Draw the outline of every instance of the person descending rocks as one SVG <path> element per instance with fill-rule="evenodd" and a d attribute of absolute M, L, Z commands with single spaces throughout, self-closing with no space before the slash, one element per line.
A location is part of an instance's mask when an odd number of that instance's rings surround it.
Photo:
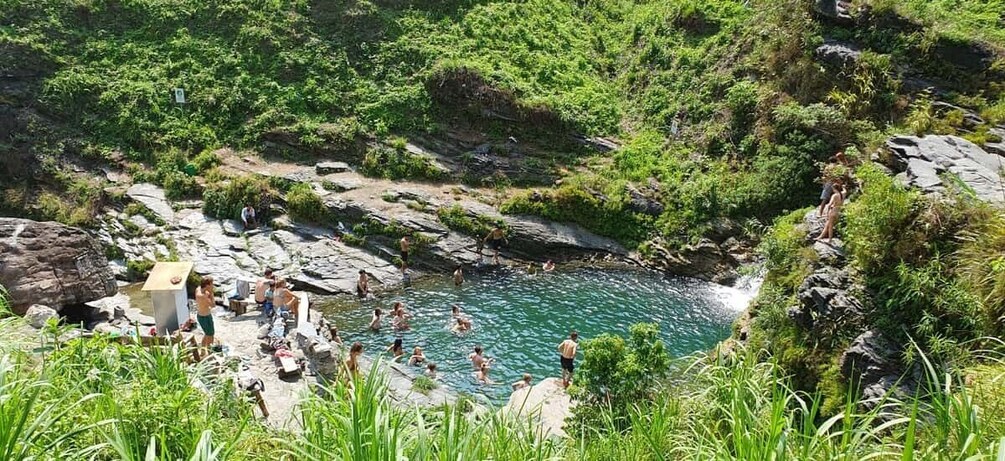
<path fill-rule="evenodd" d="M 493 251 L 493 258 L 494 264 L 499 265 L 499 257 L 500 251 L 504 243 L 508 244 L 509 243 L 504 231 L 501 226 L 496 226 L 487 234 L 483 241 L 488 248 Z"/>

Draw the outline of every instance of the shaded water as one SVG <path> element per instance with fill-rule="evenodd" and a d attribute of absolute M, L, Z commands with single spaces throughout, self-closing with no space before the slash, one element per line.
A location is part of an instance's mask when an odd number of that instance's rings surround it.
<path fill-rule="evenodd" d="M 519 379 L 523 372 L 531 373 L 535 380 L 560 374 L 557 346 L 575 328 L 583 340 L 608 332 L 626 336 L 629 325 L 639 322 L 658 322 L 670 353 L 675 357 L 710 348 L 729 335 L 732 322 L 746 305 L 750 297 L 736 290 L 690 279 L 665 278 L 651 272 L 579 269 L 574 271 L 532 275 L 506 270 L 480 276 L 470 275 L 462 287 L 456 288 L 448 277 L 427 281 L 379 300 L 361 302 L 354 300 L 319 300 L 319 307 L 338 325 L 343 341 L 362 341 L 367 354 L 377 355 L 395 340 L 389 318 L 385 318 L 382 331 L 375 333 L 366 331 L 374 307 L 379 307 L 387 313 L 394 301 L 403 301 L 411 315 L 411 330 L 404 332 L 404 346 L 409 356 L 414 346 L 422 346 L 427 357 L 438 365 L 440 380 L 456 390 L 482 394 L 496 402 L 506 399 L 510 392 L 508 384 Z M 468 357 L 475 345 L 482 345 L 487 356 L 496 358 L 490 377 L 500 384 L 491 386 L 477 385 Z M 451 333 L 448 328 L 451 320 L 450 306 L 455 303 L 473 320 L 473 330 L 461 336 Z"/>

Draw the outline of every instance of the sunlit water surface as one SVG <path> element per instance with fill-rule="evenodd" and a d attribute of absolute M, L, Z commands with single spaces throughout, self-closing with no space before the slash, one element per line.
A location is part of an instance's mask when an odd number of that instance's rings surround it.
<path fill-rule="evenodd" d="M 411 330 L 405 332 L 403 343 L 408 354 L 414 346 L 422 346 L 427 357 L 437 364 L 441 382 L 458 391 L 483 395 L 493 402 L 503 402 L 510 393 L 509 383 L 518 380 L 523 372 L 531 373 L 535 380 L 560 374 L 557 346 L 574 329 L 584 340 L 607 332 L 625 335 L 630 325 L 639 322 L 657 322 L 669 351 L 675 357 L 710 348 L 729 335 L 731 324 L 750 299 L 750 293 L 690 279 L 669 278 L 643 271 L 579 269 L 571 271 L 532 275 L 505 270 L 480 275 L 468 275 L 466 284 L 457 289 L 447 277 L 424 281 L 400 292 L 366 302 L 331 298 L 319 300 L 320 307 L 337 325 L 344 341 L 362 341 L 367 354 L 377 355 L 395 340 L 389 318 L 385 318 L 383 329 L 377 333 L 366 331 L 373 308 L 378 307 L 388 313 L 394 300 L 404 302 L 411 317 Z M 483 346 L 486 355 L 496 360 L 489 376 L 499 384 L 486 386 L 476 383 L 468 356 L 476 345 Z M 451 321 L 450 305 L 457 303 L 473 321 L 473 331 L 457 336 L 448 329 Z"/>

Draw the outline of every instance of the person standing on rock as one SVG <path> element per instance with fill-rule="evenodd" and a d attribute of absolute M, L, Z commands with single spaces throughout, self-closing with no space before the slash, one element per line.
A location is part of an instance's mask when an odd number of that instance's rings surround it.
<path fill-rule="evenodd" d="M 244 225 L 244 230 L 249 230 L 253 229 L 257 227 L 256 214 L 255 210 L 251 204 L 249 203 L 242 209 L 241 214 L 241 219 Z"/>
<path fill-rule="evenodd" d="M 410 239 L 407 235 L 402 237 L 399 243 L 400 245 L 400 250 L 401 268 L 403 275 L 408 267 L 410 251 Z"/>
<path fill-rule="evenodd" d="M 826 216 L 826 222 L 824 228 L 815 240 L 829 243 L 833 237 L 834 228 L 840 216 L 840 211 L 843 205 L 845 190 L 840 182 L 835 182 L 834 192 L 827 206 L 823 210 Z"/>
<path fill-rule="evenodd" d="M 363 344 L 357 341 L 353 343 L 349 351 L 349 355 L 344 364 L 345 377 L 348 385 L 352 389 L 354 381 L 359 377 L 359 358 L 363 352 Z"/>
<path fill-rule="evenodd" d="M 453 273 L 453 279 L 455 287 L 460 287 L 465 281 L 463 272 L 462 265 L 458 264 L 455 269 Z"/>
<path fill-rule="evenodd" d="M 571 382 L 574 371 L 574 361 L 578 348 L 578 332 L 572 331 L 569 338 L 558 345 L 558 350 L 560 354 L 560 359 L 562 370 L 562 375 L 563 387 L 568 388 Z"/>
<path fill-rule="evenodd" d="M 360 299 L 364 299 L 368 296 L 369 292 L 368 281 L 368 276 L 365 270 L 360 269 L 356 287 L 357 289 L 357 295 Z"/>
<path fill-rule="evenodd" d="M 483 242 L 489 249 L 493 251 L 493 258 L 494 264 L 499 265 L 499 258 L 500 250 L 504 242 L 507 244 L 509 243 L 504 231 L 501 227 L 497 225 L 486 236 L 483 241 Z"/>
<path fill-rule="evenodd" d="M 197 321 L 203 331 L 204 335 L 201 344 L 202 347 L 208 347 L 213 345 L 215 332 L 214 320 L 212 314 L 212 309 L 215 304 L 213 278 L 209 276 L 202 278 L 199 286 L 196 290 Z"/>

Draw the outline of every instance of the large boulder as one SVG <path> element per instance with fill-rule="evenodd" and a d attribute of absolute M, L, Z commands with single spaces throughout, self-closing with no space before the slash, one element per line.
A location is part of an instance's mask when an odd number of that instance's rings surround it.
<path fill-rule="evenodd" d="M 816 58 L 833 68 L 840 69 L 848 68 L 856 64 L 862 55 L 861 50 L 851 44 L 833 40 L 825 40 L 824 44 L 815 49 L 815 54 Z"/>
<path fill-rule="evenodd" d="M 982 200 L 997 204 L 1005 204 L 1005 187 L 1000 172 L 1005 164 L 1005 160 L 998 156 L 990 154 L 971 142 L 955 136 L 898 136 L 889 139 L 886 144 L 893 157 L 893 168 L 901 174 L 897 175 L 905 184 L 919 189 L 925 194 L 940 194 L 953 186 L 945 182 L 954 182 L 945 177 L 952 174 L 973 190 L 976 196 Z"/>
<path fill-rule="evenodd" d="M 0 284 L 7 289 L 13 311 L 23 315 L 31 304 L 43 304 L 59 310 L 64 306 L 80 304 L 113 295 L 117 289 L 113 273 L 100 245 L 84 231 L 53 222 L 40 222 L 15 218 L 0 218 Z"/>
<path fill-rule="evenodd" d="M 903 348 L 882 333 L 876 330 L 869 330 L 856 337 L 848 348 L 842 353 L 839 364 L 842 376 L 856 385 L 861 391 L 861 404 L 867 408 L 872 408 L 888 394 L 901 398 L 913 395 L 920 378 L 920 372 L 916 369 L 907 370 L 902 359 Z"/>

